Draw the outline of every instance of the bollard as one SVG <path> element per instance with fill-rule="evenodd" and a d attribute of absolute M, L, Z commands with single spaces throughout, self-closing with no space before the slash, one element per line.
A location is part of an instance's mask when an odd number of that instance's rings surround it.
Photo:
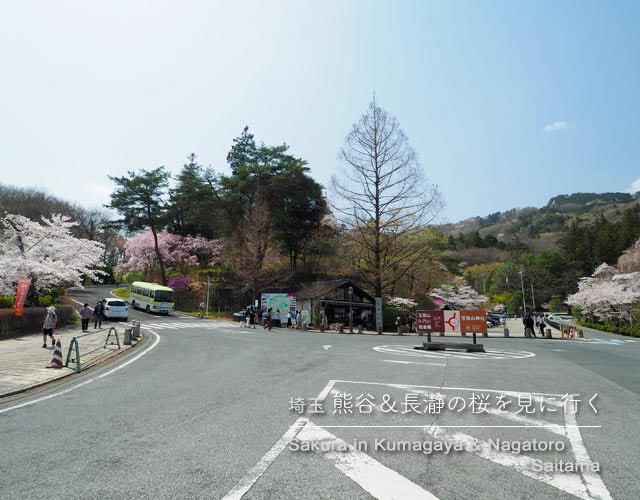
<path fill-rule="evenodd" d="M 402 331 L 402 327 L 400 326 L 398 326 L 397 329 L 397 333 L 400 337 L 401 336 L 403 335 Z"/>
<path fill-rule="evenodd" d="M 549 328 L 548 327 L 545 331 L 545 338 L 547 339 L 551 339 L 552 337 L 551 329 Z"/>
<path fill-rule="evenodd" d="M 473 332 L 473 344 L 476 344 L 476 334 L 477 333 Z"/>
<path fill-rule="evenodd" d="M 132 336 L 131 338 L 132 329 L 130 328 L 126 328 L 124 331 L 124 339 L 123 341 L 124 345 L 131 345 L 132 343 Z"/>
<path fill-rule="evenodd" d="M 325 331 L 324 324 L 322 321 L 320 324 L 320 332 L 324 332 Z"/>
<path fill-rule="evenodd" d="M 344 334 L 344 325 L 341 324 L 339 328 L 339 332 L 340 334 Z"/>
<path fill-rule="evenodd" d="M 359 334 L 363 334 L 363 327 L 361 323 L 358 327 L 358 329 L 357 333 Z"/>
<path fill-rule="evenodd" d="M 431 334 L 429 331 L 427 334 L 427 339 L 430 344 L 431 342 Z"/>
<path fill-rule="evenodd" d="M 503 333 L 504 337 L 509 337 L 509 329 L 505 327 L 503 330 Z"/>

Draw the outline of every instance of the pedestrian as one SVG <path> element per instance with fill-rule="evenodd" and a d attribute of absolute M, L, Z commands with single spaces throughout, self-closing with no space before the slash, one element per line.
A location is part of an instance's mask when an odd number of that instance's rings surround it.
<path fill-rule="evenodd" d="M 541 337 L 544 337 L 545 335 L 544 331 L 546 324 L 544 320 L 544 316 L 542 315 L 540 318 L 539 325 L 540 333 Z"/>
<path fill-rule="evenodd" d="M 84 332 L 88 331 L 88 327 L 90 319 L 92 315 L 92 312 L 87 303 L 86 302 L 80 312 L 81 321 L 82 325 L 82 331 Z"/>
<path fill-rule="evenodd" d="M 47 310 L 47 314 L 44 321 L 42 330 L 43 336 L 43 342 L 42 349 L 47 347 L 46 341 L 47 335 L 50 337 L 52 347 L 55 346 L 54 330 L 55 330 L 57 323 L 57 315 L 54 307 L 50 306 Z"/>
<path fill-rule="evenodd" d="M 409 333 L 412 333 L 413 331 L 413 322 L 414 320 L 413 315 L 409 315 L 408 319 L 408 323 Z"/>
<path fill-rule="evenodd" d="M 534 321 L 530 313 L 526 318 L 525 323 L 525 337 L 532 337 L 530 336 L 536 337 L 534 327 L 535 326 Z"/>
<path fill-rule="evenodd" d="M 251 319 L 251 311 L 248 307 L 245 313 L 245 326 L 249 328 L 250 327 Z"/>
<path fill-rule="evenodd" d="M 292 327 L 295 331 L 296 328 L 297 322 L 297 312 L 296 310 L 292 310 L 291 313 Z"/>
<path fill-rule="evenodd" d="M 205 303 L 203 302 L 202 301 L 199 305 L 199 318 L 204 318 L 205 312 Z"/>
<path fill-rule="evenodd" d="M 250 323 L 249 327 L 253 326 L 254 330 L 256 327 L 256 323 L 255 325 L 256 319 L 256 315 L 255 311 L 252 310 L 249 317 Z"/>
<path fill-rule="evenodd" d="M 93 311 L 94 323 L 94 329 L 101 328 L 102 321 L 104 313 L 104 305 L 105 299 L 101 300 L 103 301 L 98 301 L 95 306 Z"/>
<path fill-rule="evenodd" d="M 269 331 L 273 330 L 272 329 L 272 322 L 273 312 L 272 308 L 269 308 L 267 312 L 267 323 L 266 325 Z"/>
<path fill-rule="evenodd" d="M 287 329 L 291 329 L 292 325 L 292 316 L 290 311 L 288 312 L 287 313 Z"/>

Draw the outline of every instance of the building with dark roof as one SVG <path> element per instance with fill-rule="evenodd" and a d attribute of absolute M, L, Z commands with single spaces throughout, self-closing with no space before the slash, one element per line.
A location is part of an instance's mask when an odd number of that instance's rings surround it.
<path fill-rule="evenodd" d="M 296 303 L 298 309 L 305 309 L 317 314 L 324 312 L 328 323 L 348 323 L 349 309 L 353 309 L 353 324 L 358 325 L 362 323 L 366 326 L 371 325 L 375 320 L 375 299 L 365 291 L 352 280 L 348 279 L 339 280 L 321 281 L 313 282 L 296 292 Z M 353 291 L 349 295 L 349 289 Z"/>

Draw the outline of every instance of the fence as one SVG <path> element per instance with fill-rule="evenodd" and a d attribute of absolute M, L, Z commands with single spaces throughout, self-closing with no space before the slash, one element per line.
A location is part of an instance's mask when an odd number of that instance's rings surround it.
<path fill-rule="evenodd" d="M 117 345 L 120 350 L 121 346 L 117 331 L 115 327 L 111 327 L 108 332 L 103 345 L 83 353 L 80 352 L 80 344 L 79 339 L 85 338 L 90 336 L 105 333 L 102 331 L 88 333 L 75 337 L 73 337 L 69 345 L 68 351 L 65 364 L 65 367 L 68 367 L 70 363 L 75 363 L 77 372 L 81 372 L 81 357 L 84 357 L 97 351 L 102 349 L 106 349 L 108 345 Z M 112 337 L 116 340 L 114 344 L 113 340 L 109 342 Z M 71 356 L 75 353 L 75 358 Z"/>
<path fill-rule="evenodd" d="M 14 309 L 0 309 L 0 339 L 12 338 L 32 334 L 41 334 L 43 323 L 47 313 L 47 308 L 43 307 L 25 307 L 22 316 L 14 316 Z M 73 322 L 75 314 L 74 308 L 69 305 L 59 305 L 55 307 L 58 318 L 57 329 Z"/>

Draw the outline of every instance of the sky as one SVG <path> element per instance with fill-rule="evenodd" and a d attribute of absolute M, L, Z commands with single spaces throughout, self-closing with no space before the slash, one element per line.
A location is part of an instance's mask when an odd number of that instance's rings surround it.
<path fill-rule="evenodd" d="M 337 154 L 351 126 L 365 110 L 375 91 L 377 103 L 396 116 L 418 154 L 428 180 L 438 185 L 447 203 L 441 221 L 454 221 L 516 207 L 543 206 L 554 194 L 640 190 L 640 2 L 564 1 L 289 1 L 168 1 L 0 0 L 0 183 L 39 187 L 53 194 L 90 206 L 107 203 L 112 186 L 107 176 L 164 165 L 176 174 L 190 153 L 196 153 L 201 163 L 227 173 L 226 153 L 245 125 L 265 144 L 289 144 L 292 152 L 308 161 L 312 176 L 325 186 L 338 165 Z"/>

